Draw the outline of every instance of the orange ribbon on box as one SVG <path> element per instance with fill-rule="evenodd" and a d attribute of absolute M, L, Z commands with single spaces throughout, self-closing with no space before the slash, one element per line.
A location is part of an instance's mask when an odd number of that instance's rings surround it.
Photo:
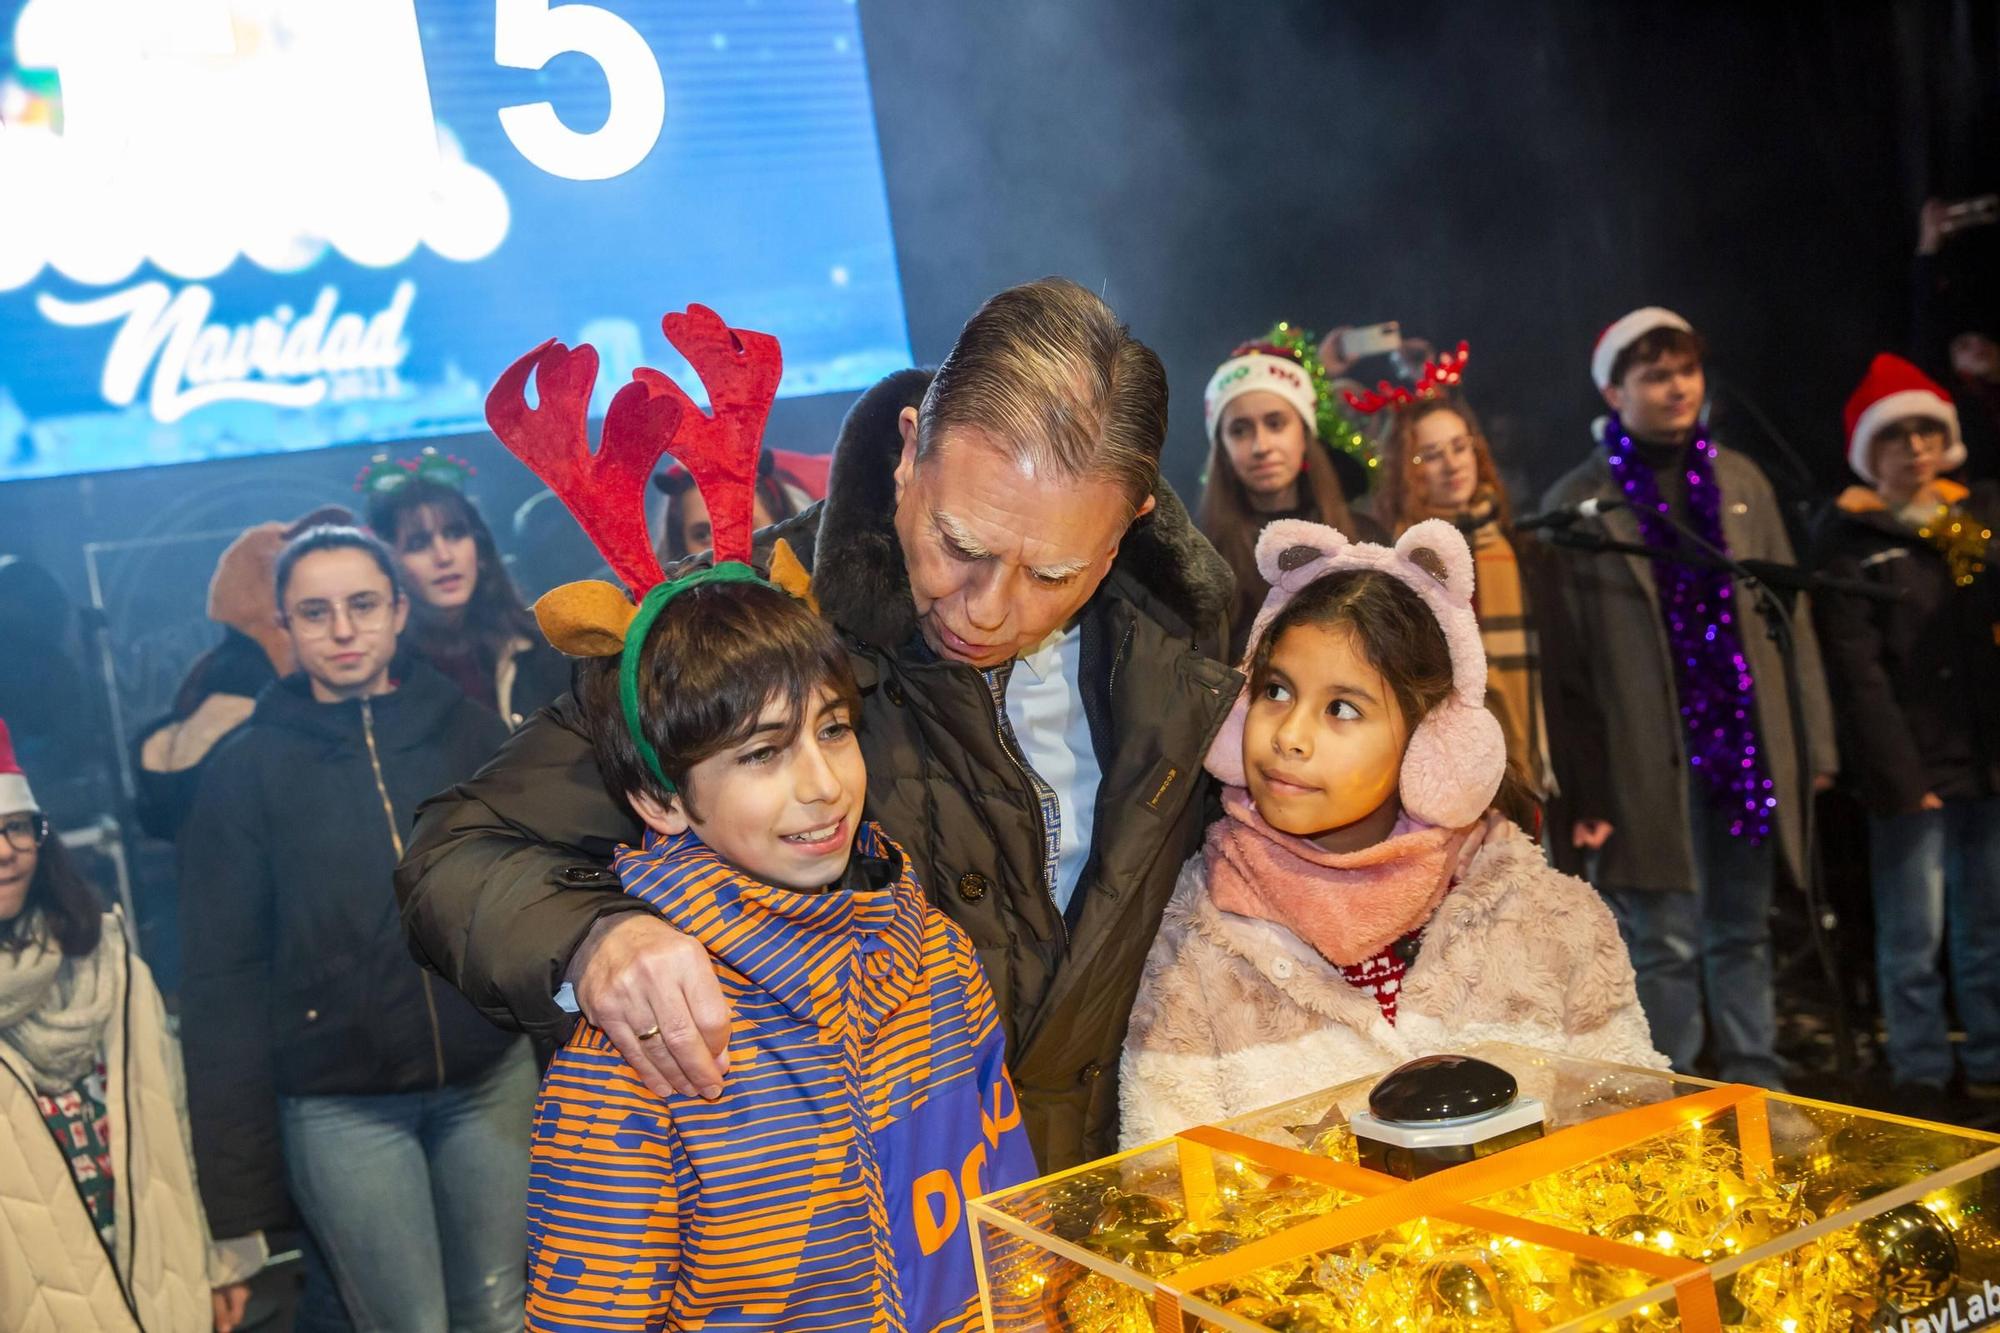
<path fill-rule="evenodd" d="M 1740 1147 L 1748 1170 L 1769 1167 L 1771 1152 L 1762 1090 L 1746 1085 L 1729 1085 L 1605 1116 L 1495 1154 L 1408 1181 L 1206 1125 L 1177 1135 L 1190 1218 L 1209 1211 L 1214 1187 L 1213 1152 L 1221 1152 L 1361 1196 L 1361 1201 L 1184 1269 L 1155 1284 L 1154 1322 L 1159 1333 L 1182 1333 L 1182 1297 L 1305 1255 L 1336 1249 L 1418 1218 L 1431 1217 L 1560 1250 L 1600 1263 L 1632 1269 L 1672 1283 L 1683 1328 L 1690 1333 L 1720 1333 L 1720 1318 L 1709 1268 L 1692 1260 L 1500 1213 L 1471 1203 L 1735 1108 Z"/>

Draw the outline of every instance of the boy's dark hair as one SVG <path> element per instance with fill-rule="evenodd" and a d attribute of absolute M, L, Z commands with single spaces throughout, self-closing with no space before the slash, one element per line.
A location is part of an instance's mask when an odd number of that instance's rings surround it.
<path fill-rule="evenodd" d="M 847 655 L 830 623 L 783 591 L 761 582 L 700 584 L 676 596 L 658 617 L 646 639 L 639 672 L 640 724 L 691 818 L 701 819 L 688 780 L 692 767 L 750 737 L 764 708 L 774 697 L 783 701 L 788 715 L 787 730 L 770 740 L 778 749 L 791 744 L 808 720 L 814 696 L 829 688 L 847 706 L 849 723 L 859 722 L 860 696 Z M 621 802 L 634 791 L 666 804 L 670 796 L 651 775 L 627 728 L 620 700 L 618 657 L 589 659 L 578 673 L 577 688 L 588 722 L 599 771 L 612 795 Z"/>
<path fill-rule="evenodd" d="M 1670 356 L 1689 356 L 1698 363 L 1705 361 L 1707 350 L 1706 342 L 1699 333 L 1671 327 L 1655 327 L 1622 348 L 1612 363 L 1609 378 L 1610 385 L 1620 385 L 1632 368 L 1650 364 Z"/>
<path fill-rule="evenodd" d="M 1449 646 L 1441 626 L 1420 595 L 1396 577 L 1376 570 L 1342 570 L 1326 574 L 1306 586 L 1274 617 L 1258 644 L 1250 664 L 1250 686 L 1253 699 L 1266 682 L 1273 650 L 1286 631 L 1300 625 L 1349 629 L 1365 658 L 1383 674 L 1410 731 L 1451 695 L 1455 683 Z M 1534 833 L 1539 825 L 1539 806 L 1511 760 L 1493 804 L 1522 828 Z"/>
<path fill-rule="evenodd" d="M 279 608 L 283 610 L 285 593 L 294 568 L 303 557 L 320 551 L 350 549 L 361 550 L 370 556 L 388 579 L 394 599 L 400 600 L 403 594 L 392 556 L 379 539 L 359 528 L 340 525 L 319 525 L 307 529 L 286 544 L 276 559 L 274 574 L 274 594 Z"/>

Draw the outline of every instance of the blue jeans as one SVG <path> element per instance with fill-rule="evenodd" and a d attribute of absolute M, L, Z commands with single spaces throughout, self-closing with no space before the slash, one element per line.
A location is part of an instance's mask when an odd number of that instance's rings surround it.
<path fill-rule="evenodd" d="M 1640 1002 L 1648 1020 L 1654 1044 L 1679 1072 L 1690 1073 L 1711 1027 L 1720 1079 L 1782 1090 L 1783 1071 L 1775 1052 L 1776 1028 L 1769 920 L 1775 873 L 1774 839 L 1755 847 L 1728 833 L 1726 821 L 1709 805 L 1705 786 L 1697 780 L 1690 788 L 1696 891 L 1606 890 L 1603 895 L 1614 913 L 1634 966 Z"/>
<path fill-rule="evenodd" d="M 2000 1083 L 2000 798 L 1948 802 L 1943 810 L 1870 817 L 1870 856 L 1877 943 L 1877 972 L 1892 1078 L 1899 1083 L 1946 1084 L 1953 1072 L 1939 963 L 1942 946 L 1949 945 L 1953 997 L 1967 1033 L 1962 1055 L 1969 1080 Z"/>
<path fill-rule="evenodd" d="M 523 1038 L 483 1074 L 435 1091 L 376 1095 L 281 1097 L 281 1116 L 289 1183 L 296 1204 L 316 1240 L 358 1333 L 519 1333 L 525 1299 L 525 1220 L 530 1122 L 538 1080 L 528 1041 Z"/>

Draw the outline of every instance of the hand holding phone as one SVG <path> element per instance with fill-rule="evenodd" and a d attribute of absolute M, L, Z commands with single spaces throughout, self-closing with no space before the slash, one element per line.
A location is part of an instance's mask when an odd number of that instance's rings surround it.
<path fill-rule="evenodd" d="M 1339 348 L 1341 360 L 1350 363 L 1367 356 L 1396 352 L 1402 343 L 1399 321 L 1390 321 L 1345 330 L 1339 337 Z"/>

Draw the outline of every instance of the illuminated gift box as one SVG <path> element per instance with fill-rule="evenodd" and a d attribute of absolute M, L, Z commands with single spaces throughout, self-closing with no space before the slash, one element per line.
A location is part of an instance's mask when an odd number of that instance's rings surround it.
<path fill-rule="evenodd" d="M 1130 1333 L 1197 1328 L 1323 1333 L 1341 1330 L 1769 1329 L 1776 1333 L 1877 1329 L 1958 1333 L 2000 1321 L 2000 1137 L 1656 1072 L 1489 1044 L 1467 1052 L 1506 1069 L 1548 1112 L 1544 1137 L 1410 1182 L 1359 1167 L 1348 1118 L 1363 1111 L 1379 1074 L 980 1199 L 970 1206 L 986 1317 L 992 1329 Z"/>

